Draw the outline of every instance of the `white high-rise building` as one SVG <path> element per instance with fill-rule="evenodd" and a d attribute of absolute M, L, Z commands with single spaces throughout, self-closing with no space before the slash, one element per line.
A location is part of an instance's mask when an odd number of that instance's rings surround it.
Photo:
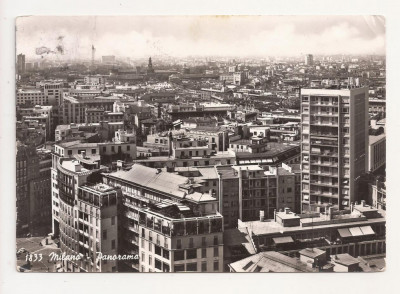
<path fill-rule="evenodd" d="M 340 209 L 349 209 L 351 203 L 356 201 L 360 198 L 357 194 L 357 180 L 368 169 L 368 88 L 358 88 L 338 90 L 318 89 L 301 89 L 302 144 L 301 148 L 302 172 L 302 210 L 322 211 L 328 206 L 333 206 Z"/>

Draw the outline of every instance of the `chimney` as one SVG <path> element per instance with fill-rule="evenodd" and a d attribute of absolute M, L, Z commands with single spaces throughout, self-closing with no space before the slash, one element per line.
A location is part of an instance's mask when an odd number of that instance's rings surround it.
<path fill-rule="evenodd" d="M 274 209 L 274 220 L 276 223 L 276 209 Z"/>
<path fill-rule="evenodd" d="M 86 151 L 81 151 L 81 155 L 83 159 L 84 158 L 85 160 L 86 156 Z"/>
<path fill-rule="evenodd" d="M 264 210 L 260 210 L 260 221 L 263 222 L 264 220 Z"/>
<path fill-rule="evenodd" d="M 286 208 L 284 209 L 285 213 L 285 214 L 289 214 L 290 212 L 290 208 Z"/>
<path fill-rule="evenodd" d="M 332 220 L 333 216 L 333 207 L 329 207 L 328 210 L 329 220 Z"/>
<path fill-rule="evenodd" d="M 80 172 L 81 170 L 81 165 L 77 162 L 75 162 L 74 167 L 74 171 L 76 172 Z"/>
<path fill-rule="evenodd" d="M 351 202 L 350 207 L 350 212 L 353 212 L 354 208 L 354 204 L 355 203 Z"/>
<path fill-rule="evenodd" d="M 364 206 L 365 208 L 366 204 L 365 200 L 361 200 L 361 204 L 363 208 Z"/>

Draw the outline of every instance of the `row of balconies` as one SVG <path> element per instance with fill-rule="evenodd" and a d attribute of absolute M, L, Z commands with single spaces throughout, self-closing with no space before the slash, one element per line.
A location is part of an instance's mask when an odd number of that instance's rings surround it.
<path fill-rule="evenodd" d="M 327 161 L 317 161 L 314 160 L 310 161 L 311 166 L 312 165 L 323 166 L 334 167 L 338 167 L 338 163 L 337 162 Z"/>

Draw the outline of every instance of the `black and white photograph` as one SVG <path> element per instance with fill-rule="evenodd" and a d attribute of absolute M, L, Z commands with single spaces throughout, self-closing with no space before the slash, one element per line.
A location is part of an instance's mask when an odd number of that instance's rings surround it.
<path fill-rule="evenodd" d="M 386 267 L 386 21 L 384 16 L 371 15 L 253 16 L 138 16 L 21 16 L 16 19 L 15 83 L 16 231 L 16 266 L 18 272 L 31 273 L 316 273 L 384 272 Z"/>

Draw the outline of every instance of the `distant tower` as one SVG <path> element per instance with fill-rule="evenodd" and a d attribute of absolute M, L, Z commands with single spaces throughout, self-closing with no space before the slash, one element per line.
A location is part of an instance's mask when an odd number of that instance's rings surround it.
<path fill-rule="evenodd" d="M 26 67 L 25 60 L 25 56 L 24 54 L 20 54 L 18 55 L 17 56 L 17 73 L 20 74 L 24 73 L 25 71 L 25 65 Z"/>
<path fill-rule="evenodd" d="M 148 66 L 147 73 L 154 73 L 154 70 L 152 64 L 152 60 L 150 56 L 148 63 Z"/>
<path fill-rule="evenodd" d="M 313 65 L 313 55 L 311 54 L 307 54 L 305 57 L 305 65 Z"/>
<path fill-rule="evenodd" d="M 91 65 L 94 66 L 95 52 L 96 50 L 93 44 L 92 45 L 92 54 Z"/>

